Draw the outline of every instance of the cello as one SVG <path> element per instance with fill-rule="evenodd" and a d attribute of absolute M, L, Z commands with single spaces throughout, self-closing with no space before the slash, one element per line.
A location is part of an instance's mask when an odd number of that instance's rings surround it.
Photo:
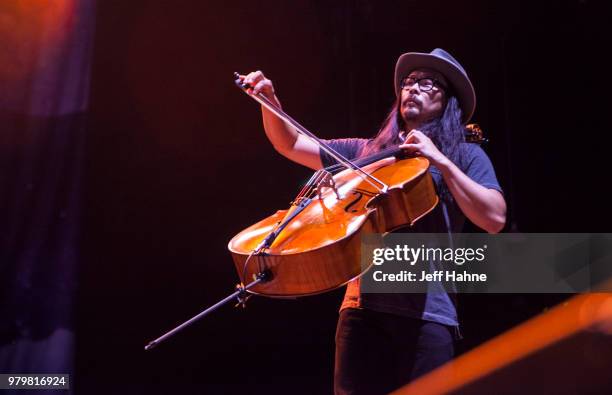
<path fill-rule="evenodd" d="M 362 275 L 370 267 L 361 263 L 361 235 L 365 233 L 386 233 L 413 224 L 432 210 L 439 202 L 429 170 L 429 161 L 422 157 L 407 157 L 401 149 L 392 148 L 352 162 L 342 156 L 299 124 L 263 95 L 249 93 L 250 86 L 241 82 L 236 72 L 236 84 L 241 90 L 313 141 L 324 151 L 337 160 L 340 164 L 316 171 L 287 209 L 279 211 L 238 233 L 227 245 L 243 285 L 262 279 L 249 289 L 249 293 L 272 297 L 297 297 L 317 294 L 335 289 Z"/>

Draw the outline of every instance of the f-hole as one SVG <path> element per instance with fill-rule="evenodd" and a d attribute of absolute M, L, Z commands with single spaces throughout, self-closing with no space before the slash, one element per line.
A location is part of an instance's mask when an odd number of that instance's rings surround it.
<path fill-rule="evenodd" d="M 349 204 L 345 206 L 344 210 L 347 212 L 351 212 L 354 213 L 359 211 L 356 209 L 350 209 L 355 205 L 361 200 L 364 195 L 366 195 L 370 197 L 374 196 L 376 194 L 369 191 L 361 190 L 355 190 L 352 192 L 355 197 Z"/>

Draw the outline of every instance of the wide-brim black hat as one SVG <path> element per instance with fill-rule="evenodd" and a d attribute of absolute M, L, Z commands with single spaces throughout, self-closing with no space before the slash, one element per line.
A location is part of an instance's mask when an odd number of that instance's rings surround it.
<path fill-rule="evenodd" d="M 472 84 L 466 72 L 456 59 L 452 57 L 449 53 L 439 48 L 435 48 L 431 53 L 425 53 L 411 52 L 401 55 L 398 59 L 395 70 L 395 92 L 398 97 L 400 93 L 402 79 L 415 69 L 425 68 L 432 69 L 442 74 L 452 86 L 453 91 L 457 98 L 463 115 L 462 119 L 463 123 L 467 123 L 473 115 L 476 104 L 476 95 Z"/>

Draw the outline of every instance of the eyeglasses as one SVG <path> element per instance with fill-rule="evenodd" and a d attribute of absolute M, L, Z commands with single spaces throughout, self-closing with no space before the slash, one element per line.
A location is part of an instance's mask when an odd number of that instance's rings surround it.
<path fill-rule="evenodd" d="M 440 86 L 443 90 L 447 90 L 446 86 L 437 80 L 430 78 L 419 78 L 407 77 L 402 80 L 400 85 L 403 90 L 409 90 L 416 82 L 418 85 L 420 90 L 425 92 L 433 90 L 434 85 Z"/>

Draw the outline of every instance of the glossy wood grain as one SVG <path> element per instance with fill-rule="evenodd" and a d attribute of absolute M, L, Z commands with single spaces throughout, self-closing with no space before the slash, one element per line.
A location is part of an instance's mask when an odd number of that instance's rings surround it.
<path fill-rule="evenodd" d="M 228 246 L 240 277 L 246 272 L 246 283 L 252 281 L 252 276 L 266 268 L 272 273 L 272 279 L 251 289 L 253 293 L 274 297 L 296 297 L 324 292 L 337 288 L 363 273 L 361 262 L 361 235 L 368 232 L 385 233 L 404 226 L 411 225 L 434 208 L 438 201 L 432 179 L 428 171 L 429 162 L 423 158 L 402 159 L 387 158 L 363 168 L 390 187 L 386 193 L 380 195 L 375 188 L 350 171 L 346 170 L 333 176 L 340 194 L 339 200 L 331 189 L 325 189 L 321 199 L 315 198 L 280 234 L 264 255 L 254 256 L 249 262 L 245 272 L 244 263 L 251 252 L 287 214 L 288 210 L 281 210 L 240 232 L 230 241 Z"/>

